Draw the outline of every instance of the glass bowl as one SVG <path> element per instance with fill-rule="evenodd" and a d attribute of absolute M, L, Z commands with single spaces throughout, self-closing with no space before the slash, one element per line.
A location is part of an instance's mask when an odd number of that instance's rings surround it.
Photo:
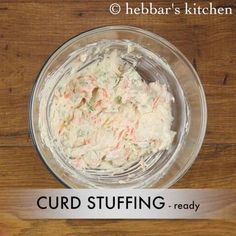
<path fill-rule="evenodd" d="M 168 188 L 181 178 L 191 166 L 195 160 L 201 147 L 205 134 L 207 119 L 207 112 L 205 96 L 199 77 L 191 64 L 181 52 L 166 40 L 155 34 L 138 28 L 127 26 L 105 26 L 107 27 L 96 28 L 80 34 L 67 41 L 54 52 L 45 63 L 38 75 L 32 90 L 30 101 L 29 114 L 29 123 L 32 140 L 35 147 L 38 153 L 50 171 L 63 183 L 67 186 L 73 188 L 146 188 L 150 187 L 157 188 Z M 135 163 L 131 166 L 120 173 L 114 174 L 99 170 L 92 170 L 80 171 L 75 169 L 67 163 L 61 154 L 57 149 L 54 153 L 43 143 L 39 127 L 39 116 L 40 94 L 45 85 L 45 81 L 60 67 L 64 65 L 68 58 L 77 50 L 101 40 L 128 40 L 138 44 L 149 51 L 157 61 L 154 60 L 154 66 L 158 72 L 157 79 L 166 84 L 169 91 L 173 94 L 175 101 L 172 105 L 172 111 L 174 119 L 171 129 L 177 132 L 176 136 L 169 150 L 160 152 L 145 158 L 146 170 L 142 169 L 139 164 Z M 53 89 L 48 92 L 48 99 L 45 105 L 45 122 L 47 122 L 47 112 L 49 105 L 49 98 L 53 92 Z M 148 73 L 154 73 L 151 69 Z M 158 60 L 163 62 L 158 64 Z"/>

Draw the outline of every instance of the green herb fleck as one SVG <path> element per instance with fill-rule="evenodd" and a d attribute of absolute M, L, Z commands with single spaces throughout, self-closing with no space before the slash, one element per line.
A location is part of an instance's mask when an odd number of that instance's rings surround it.
<path fill-rule="evenodd" d="M 121 104 L 122 100 L 122 97 L 121 96 L 117 96 L 116 98 L 116 102 L 119 104 Z"/>
<path fill-rule="evenodd" d="M 85 135 L 85 132 L 83 130 L 79 129 L 77 133 L 78 137 L 81 137 Z"/>
<path fill-rule="evenodd" d="M 92 102 L 88 102 L 87 104 L 88 108 L 90 111 L 94 111 L 94 108 L 92 104 L 90 103 Z"/>

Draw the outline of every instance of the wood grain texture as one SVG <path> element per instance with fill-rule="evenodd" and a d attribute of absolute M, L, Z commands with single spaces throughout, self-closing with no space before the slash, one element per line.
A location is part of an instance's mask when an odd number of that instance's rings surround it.
<path fill-rule="evenodd" d="M 122 13 L 118 16 L 112 16 L 108 10 L 110 4 L 114 1 L 52 1 L 10 0 L 0 2 L 0 129 L 0 188 L 8 187 L 57 188 L 63 187 L 47 170 L 33 149 L 29 136 L 28 125 L 28 100 L 35 77 L 44 61 L 59 45 L 69 38 L 81 32 L 97 26 L 117 24 L 125 24 L 140 27 L 154 32 L 167 39 L 181 50 L 193 64 L 197 70 L 205 90 L 208 107 L 208 125 L 204 144 L 197 160 L 188 172 L 174 187 L 179 188 L 236 188 L 236 40 L 236 1 L 217 0 L 212 2 L 217 6 L 231 6 L 234 12 L 233 16 L 190 16 L 182 15 L 176 16 L 172 14 L 167 16 L 128 16 Z M 12 215 L 0 213 L 0 235 L 117 235 L 231 235 L 235 235 L 236 230 L 235 221 L 215 221 L 199 220 L 195 221 L 141 220 L 40 220 L 23 221 Z M 160 6 L 167 6 L 172 2 L 161 0 L 156 2 Z M 183 6 L 183 1 L 177 0 L 175 2 L 178 6 Z M 196 1 L 203 6 L 207 4 L 207 1 Z M 123 6 L 125 1 L 117 1 Z"/>

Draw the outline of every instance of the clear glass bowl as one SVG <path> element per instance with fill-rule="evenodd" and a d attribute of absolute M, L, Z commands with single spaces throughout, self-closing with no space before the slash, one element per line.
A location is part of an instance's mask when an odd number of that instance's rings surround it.
<path fill-rule="evenodd" d="M 201 147 L 205 134 L 207 119 L 207 113 L 206 102 L 204 92 L 198 76 L 192 65 L 180 51 L 167 41 L 159 36 L 150 32 L 138 28 L 127 26 L 105 26 L 107 27 L 96 28 L 80 34 L 66 42 L 53 53 L 46 62 L 38 75 L 32 90 L 29 112 L 29 122 L 32 139 L 35 147 L 40 156 L 50 171 L 63 183 L 67 186 L 73 188 L 145 188 L 149 187 L 160 188 L 168 188 L 181 178 L 194 162 Z M 167 84 L 168 88 L 175 98 L 172 108 L 174 119 L 172 127 L 177 133 L 171 148 L 167 151 L 160 152 L 145 159 L 145 163 L 147 167 L 145 172 L 137 163 L 121 173 L 113 175 L 103 171 L 89 170 L 82 172 L 75 169 L 68 165 L 59 152 L 57 157 L 53 156 L 51 151 L 42 141 L 39 126 L 39 95 L 43 88 L 46 80 L 50 74 L 58 69 L 68 58 L 75 50 L 104 39 L 107 40 L 129 40 L 138 44 L 150 51 L 160 59 L 167 63 L 170 67 L 173 73 L 169 73 L 161 64 L 155 64 L 158 74 L 157 79 L 162 80 L 161 82 Z M 54 91 L 48 91 L 50 95 Z M 149 73 L 154 73 L 151 69 Z M 44 108 L 47 109 L 48 103 Z"/>

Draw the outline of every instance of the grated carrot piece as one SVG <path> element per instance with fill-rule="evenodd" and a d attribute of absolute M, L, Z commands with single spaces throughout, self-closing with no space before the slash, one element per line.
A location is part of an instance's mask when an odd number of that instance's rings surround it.
<path fill-rule="evenodd" d="M 159 97 L 157 97 L 153 99 L 153 102 L 152 107 L 154 108 L 158 102 L 159 101 Z"/>
<path fill-rule="evenodd" d="M 85 139 L 83 142 L 84 145 L 90 144 L 91 142 L 91 140 L 89 139 Z"/>
<path fill-rule="evenodd" d="M 104 97 L 108 97 L 108 93 L 106 89 L 102 88 L 103 95 Z"/>
<path fill-rule="evenodd" d="M 66 99 L 70 97 L 71 94 L 68 92 L 64 92 L 64 98 L 66 98 Z"/>
<path fill-rule="evenodd" d="M 115 150 L 119 149 L 120 143 L 121 142 L 118 142 L 115 147 Z"/>
<path fill-rule="evenodd" d="M 123 134 L 125 130 L 124 129 L 120 131 L 118 136 L 118 140 L 121 139 L 122 135 Z"/>
<path fill-rule="evenodd" d="M 134 133 L 134 128 L 131 128 L 130 134 L 133 135 Z"/>
<path fill-rule="evenodd" d="M 95 108 L 101 106 L 102 102 L 101 100 L 97 101 L 95 104 Z"/>

